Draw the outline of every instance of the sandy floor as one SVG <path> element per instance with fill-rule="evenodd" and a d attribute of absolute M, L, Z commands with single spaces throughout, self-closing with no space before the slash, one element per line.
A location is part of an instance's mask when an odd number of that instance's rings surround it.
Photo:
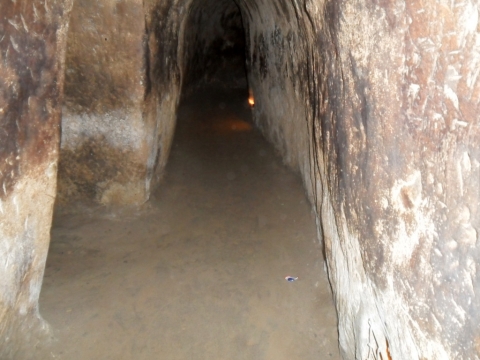
<path fill-rule="evenodd" d="M 323 263 L 321 248 L 316 237 L 315 223 L 299 177 L 285 167 L 270 145 L 251 127 L 249 110 L 243 92 L 202 93 L 182 106 L 174 145 L 164 181 L 149 203 L 137 212 L 112 213 L 104 209 L 89 209 L 86 214 L 60 214 L 55 218 L 51 245 L 40 303 L 41 313 L 51 325 L 58 340 L 53 352 L 58 359 L 166 359 L 199 360 L 216 359 L 281 360 L 340 359 L 337 347 L 336 316 Z M 296 282 L 286 282 L 286 275 L 299 276 Z"/>

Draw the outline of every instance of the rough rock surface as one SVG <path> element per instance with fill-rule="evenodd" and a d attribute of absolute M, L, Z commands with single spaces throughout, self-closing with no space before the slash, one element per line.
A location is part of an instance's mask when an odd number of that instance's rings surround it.
<path fill-rule="evenodd" d="M 144 118 L 148 112 L 144 105 L 147 88 L 146 63 L 146 37 L 144 15 L 142 2 L 134 0 L 104 1 L 76 0 L 72 10 L 67 43 L 65 81 L 65 99 L 63 111 L 61 149 L 59 168 L 59 200 L 63 203 L 85 198 L 104 204 L 139 204 L 148 199 L 147 168 L 153 124 L 145 123 Z"/>
<path fill-rule="evenodd" d="M 42 282 L 49 239 L 56 182 L 61 102 L 61 85 L 63 81 L 63 65 L 66 31 L 70 1 L 16 0 L 1 3 L 0 20 L 0 359 L 19 359 L 36 358 L 34 354 L 39 344 L 39 338 L 43 339 L 48 336 L 48 328 L 38 314 L 38 298 Z"/>
<path fill-rule="evenodd" d="M 479 191 L 479 89 L 478 72 L 479 52 L 478 3 L 472 0 L 460 3 L 414 2 L 384 3 L 326 3 L 323 9 L 313 5 L 307 7 L 310 17 L 318 21 L 317 33 L 319 56 L 315 59 L 316 77 L 314 114 L 317 173 L 323 180 L 323 195 L 317 194 L 317 206 L 322 223 L 332 285 L 335 291 L 340 324 L 341 345 L 347 358 L 360 358 L 425 359 L 478 359 L 480 355 L 480 301 L 478 297 L 480 286 L 476 266 L 480 259 L 477 242 Z"/>
<path fill-rule="evenodd" d="M 317 211 L 319 231 L 323 231 L 329 274 L 339 315 L 340 345 L 345 359 L 480 359 L 480 281 L 476 273 L 480 257 L 478 238 L 480 193 L 479 72 L 480 52 L 479 3 L 473 0 L 459 2 L 291 0 L 237 0 L 246 34 L 246 53 L 249 84 L 256 100 L 254 120 L 285 158 L 286 163 L 302 172 L 305 185 Z M 210 46 L 193 32 L 203 20 L 196 12 L 207 8 L 234 9 L 228 0 L 108 1 L 77 0 L 70 38 L 83 39 L 68 51 L 67 83 L 60 180 L 62 197 L 74 196 L 78 192 L 103 203 L 138 203 L 147 199 L 150 189 L 160 178 L 168 156 L 182 84 L 195 60 L 208 58 Z M 56 47 L 61 11 L 48 16 L 50 9 L 62 9 L 60 1 L 34 1 L 35 11 L 24 1 L 2 3 L 0 72 L 3 83 L 0 102 L 2 121 L 2 208 L 19 205 L 19 209 L 43 209 L 35 216 L 44 232 L 23 236 L 28 212 L 3 222 L 2 247 L 4 264 L 30 264 L 31 259 L 37 259 L 35 284 L 39 286 L 43 256 L 27 258 L 28 249 L 46 248 L 51 199 L 43 196 L 34 206 L 24 189 L 39 189 L 36 194 L 53 192 L 54 181 L 44 174 L 50 163 L 54 175 L 59 87 L 62 46 Z M 27 289 L 2 280 L 2 299 L 29 297 Z M 33 309 L 36 299 L 33 295 L 29 301 Z"/>

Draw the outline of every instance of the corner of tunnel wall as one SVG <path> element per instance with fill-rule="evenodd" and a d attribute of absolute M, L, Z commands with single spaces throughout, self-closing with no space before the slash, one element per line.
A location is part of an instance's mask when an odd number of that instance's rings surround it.
<path fill-rule="evenodd" d="M 163 178 L 166 165 L 167 164 L 174 136 L 176 121 L 176 113 L 180 96 L 180 90 L 176 89 L 170 89 L 173 93 L 168 93 L 156 104 L 157 108 L 155 115 L 156 123 L 154 135 L 154 141 L 147 165 L 152 172 L 152 176 L 147 178 L 148 185 L 147 188 L 151 191 L 160 183 Z"/>
<path fill-rule="evenodd" d="M 153 137 L 147 164 L 149 175 L 147 179 L 147 186 L 149 193 L 161 182 L 170 153 L 175 131 L 177 111 L 181 96 L 185 68 L 184 49 L 186 21 L 189 7 L 192 1 L 188 0 L 183 3 L 183 7 L 174 1 L 166 2 L 151 0 L 145 3 L 146 25 L 149 38 L 150 70 L 149 76 L 152 84 L 151 95 L 149 102 L 154 110 L 150 112 L 153 125 L 152 129 Z"/>
<path fill-rule="evenodd" d="M 44 358 L 48 352 L 49 328 L 38 312 L 38 303 L 50 238 L 50 232 L 57 177 L 57 166 L 59 147 L 59 131 L 66 37 L 69 14 L 73 1 L 52 0 L 46 8 L 41 1 L 19 1 L 2 4 L 0 26 L 12 41 L 0 43 L 0 77 L 3 84 L 0 99 L 0 113 L 3 127 L 9 131 L 0 134 L 0 337 L 0 359 L 29 359 Z"/>
<path fill-rule="evenodd" d="M 0 358 L 4 359 L 23 358 L 27 359 L 34 358 L 47 348 L 51 336 L 49 328 L 39 314 L 38 303 L 50 239 L 50 230 L 53 213 L 53 204 L 55 195 L 56 175 L 56 159 L 51 159 L 51 163 L 44 166 L 40 166 L 22 177 L 1 204 L 2 214 L 11 214 L 1 221 L 0 229 L 2 262 L 6 267 L 2 272 L 0 287 L 2 296 L 0 302 Z"/>
<path fill-rule="evenodd" d="M 154 141 L 153 137 L 155 126 L 151 112 L 157 110 L 151 103 L 151 91 L 149 41 L 145 22 L 144 3 L 139 0 L 101 1 L 82 0 L 74 2 L 67 42 L 65 85 L 65 100 L 63 108 L 61 148 L 59 167 L 58 201 L 60 205 L 86 199 L 105 205 L 140 205 L 149 198 L 149 185 L 152 172 L 149 162 Z"/>

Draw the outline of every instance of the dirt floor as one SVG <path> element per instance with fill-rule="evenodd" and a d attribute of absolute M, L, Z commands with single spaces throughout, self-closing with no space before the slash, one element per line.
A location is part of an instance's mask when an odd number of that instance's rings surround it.
<path fill-rule="evenodd" d="M 128 359 L 203 360 L 212 359 L 279 360 L 340 359 L 337 342 L 336 315 L 324 267 L 321 247 L 316 235 L 315 221 L 298 175 L 286 168 L 273 149 L 252 126 L 245 92 L 241 91 L 201 92 L 182 103 L 176 137 L 164 180 L 150 201 L 138 211 L 113 212 L 102 208 L 85 208 L 83 214 L 61 211 L 55 217 L 51 244 L 40 302 L 40 312 L 50 324 L 58 341 L 54 345 L 53 354 L 56 359 Z M 286 275 L 298 277 L 298 281 L 286 282 Z"/>

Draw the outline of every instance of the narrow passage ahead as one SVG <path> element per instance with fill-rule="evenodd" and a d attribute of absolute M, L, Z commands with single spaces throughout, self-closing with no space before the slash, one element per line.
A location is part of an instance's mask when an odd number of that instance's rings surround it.
<path fill-rule="evenodd" d="M 302 360 L 339 359 L 335 311 L 324 268 L 321 247 L 316 238 L 315 223 L 299 177 L 283 165 L 273 149 L 252 125 L 245 92 L 204 90 L 191 96 L 181 105 L 174 143 L 164 180 L 148 204 L 134 213 L 128 211 L 113 213 L 103 209 L 90 209 L 87 214 L 59 213 L 55 219 L 45 277 L 40 301 L 41 313 L 51 325 L 58 340 L 53 352 L 58 359 L 79 359 L 252 360 Z M 287 275 L 298 277 L 298 281 L 286 282 Z"/>

